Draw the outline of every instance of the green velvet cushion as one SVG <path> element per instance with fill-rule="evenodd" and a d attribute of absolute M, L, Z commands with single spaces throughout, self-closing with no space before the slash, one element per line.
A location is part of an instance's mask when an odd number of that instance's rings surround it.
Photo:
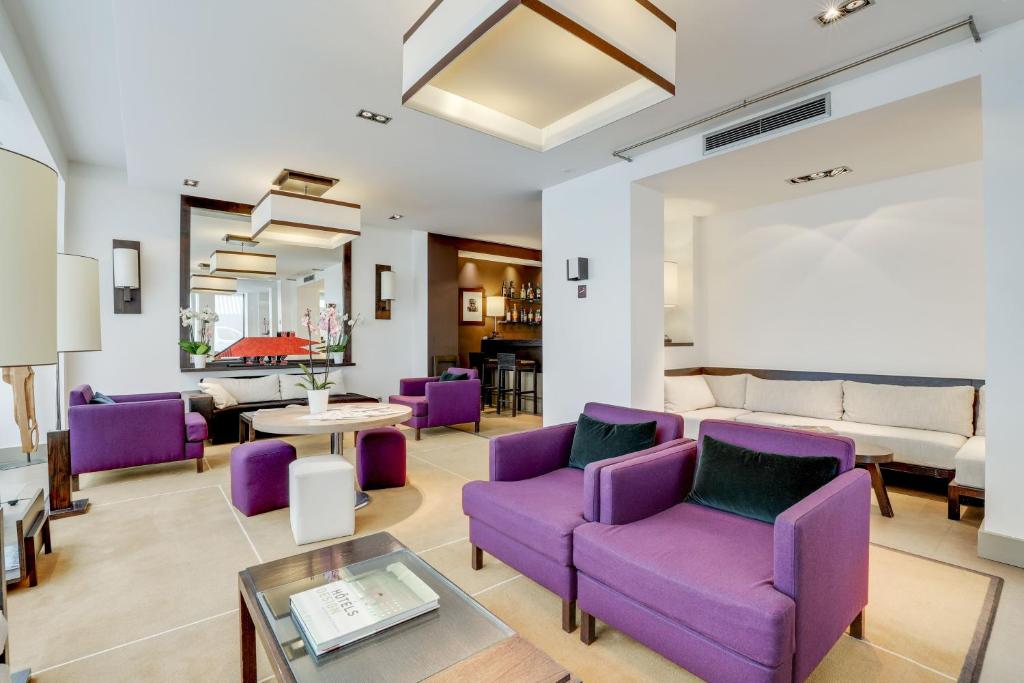
<path fill-rule="evenodd" d="M 657 423 L 653 421 L 633 424 L 615 424 L 603 422 L 581 414 L 577 423 L 570 452 L 569 468 L 583 469 L 590 463 L 648 449 L 655 445 L 655 435 Z"/>
<path fill-rule="evenodd" d="M 453 373 L 446 371 L 438 378 L 440 382 L 454 381 L 461 380 L 465 380 L 470 376 L 466 373 Z"/>
<path fill-rule="evenodd" d="M 836 477 L 839 472 L 839 460 L 828 456 L 792 456 L 759 452 L 704 436 L 693 487 L 685 501 L 770 523 L 781 513 Z"/>

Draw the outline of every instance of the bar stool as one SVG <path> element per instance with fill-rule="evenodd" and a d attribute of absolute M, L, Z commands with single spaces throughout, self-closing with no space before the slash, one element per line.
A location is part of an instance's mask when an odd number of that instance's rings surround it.
<path fill-rule="evenodd" d="M 511 404 L 513 417 L 517 416 L 517 408 L 520 376 L 517 370 L 517 361 L 515 353 L 498 353 L 496 361 L 497 387 L 495 392 L 496 396 L 496 411 L 500 416 L 503 403 L 507 394 L 512 394 Z M 512 384 L 510 389 L 507 383 L 510 376 Z"/>
<path fill-rule="evenodd" d="M 517 359 L 516 364 L 516 379 L 515 383 L 516 389 L 516 396 L 519 411 L 522 412 L 522 398 L 530 395 L 533 406 L 532 414 L 537 415 L 537 361 L 526 359 Z M 531 390 L 523 390 L 523 373 L 529 374 L 531 378 Z"/>
<path fill-rule="evenodd" d="M 476 369 L 481 382 L 481 409 L 488 405 L 492 405 L 494 401 L 494 393 L 497 387 L 497 360 L 492 358 L 487 358 L 483 352 L 471 352 L 468 354 L 469 360 L 469 367 Z"/>

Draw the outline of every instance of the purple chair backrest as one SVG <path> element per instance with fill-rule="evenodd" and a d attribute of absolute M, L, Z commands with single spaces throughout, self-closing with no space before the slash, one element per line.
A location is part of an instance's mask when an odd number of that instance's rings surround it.
<path fill-rule="evenodd" d="M 449 367 L 446 371 L 452 374 L 467 374 L 469 379 L 479 379 L 478 373 L 476 369 L 469 368 Z"/>
<path fill-rule="evenodd" d="M 840 472 L 848 471 L 855 466 L 855 443 L 851 439 L 836 435 L 802 431 L 771 426 L 715 420 L 703 420 L 700 425 L 698 441 L 698 458 L 701 451 L 704 437 L 709 436 L 717 440 L 752 450 L 782 455 L 797 456 L 830 456 L 838 459 Z"/>
<path fill-rule="evenodd" d="M 683 437 L 683 418 L 677 414 L 645 410 L 592 402 L 586 404 L 583 412 L 588 416 L 601 421 L 614 424 L 630 424 L 653 421 L 657 422 L 657 427 L 655 439 L 657 445 Z"/>
<path fill-rule="evenodd" d="M 92 400 L 94 393 L 89 385 L 79 385 L 70 390 L 69 399 L 69 407 L 72 406 L 87 405 Z"/>

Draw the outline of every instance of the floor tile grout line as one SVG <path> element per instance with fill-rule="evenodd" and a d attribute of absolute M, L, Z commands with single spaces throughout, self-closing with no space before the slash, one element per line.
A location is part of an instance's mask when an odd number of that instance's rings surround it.
<path fill-rule="evenodd" d="M 445 547 L 464 541 L 468 540 L 469 536 L 466 536 L 436 545 L 430 548 L 424 549 L 425 550 L 416 551 L 416 554 L 421 554 L 429 552 Z"/>
<path fill-rule="evenodd" d="M 207 485 L 203 486 L 171 491 L 160 492 L 126 499 L 106 502 L 92 503 L 91 507 L 103 507 L 138 501 L 158 497 L 191 492 L 215 488 L 219 488 L 219 485 Z"/>
<path fill-rule="evenodd" d="M 217 485 L 225 501 L 238 526 L 251 548 L 259 563 L 262 564 L 263 560 L 254 543 L 241 521 L 234 507 L 231 503 L 221 485 Z"/>
<path fill-rule="evenodd" d="M 408 456 L 416 460 L 452 475 L 465 481 L 473 481 L 473 480 L 446 468 L 412 454 L 408 454 Z"/>
<path fill-rule="evenodd" d="M 79 657 L 34 671 L 32 675 L 37 675 L 73 664 L 121 649 L 166 635 L 238 612 L 238 607 L 218 614 L 202 618 L 184 625 L 177 626 L 158 633 L 146 636 Z"/>
<path fill-rule="evenodd" d="M 499 582 L 481 590 L 471 594 L 471 597 L 475 597 L 516 580 L 522 578 L 523 574 L 516 574 L 515 576 Z"/>
<path fill-rule="evenodd" d="M 848 637 L 863 643 L 871 647 L 906 661 L 949 680 L 956 681 L 957 678 L 922 663 L 912 658 L 884 647 L 865 639 L 858 639 L 848 634 L 843 634 Z"/>

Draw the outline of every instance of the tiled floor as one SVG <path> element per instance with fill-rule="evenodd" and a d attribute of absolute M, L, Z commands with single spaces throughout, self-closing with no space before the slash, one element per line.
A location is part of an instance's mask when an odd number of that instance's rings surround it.
<path fill-rule="evenodd" d="M 82 477 L 83 492 L 94 504 L 89 514 L 53 522 L 54 554 L 42 558 L 40 586 L 11 591 L 11 647 L 15 667 L 32 666 L 39 681 L 131 680 L 135 681 L 238 680 L 236 573 L 246 566 L 299 552 L 290 535 L 287 509 L 245 519 L 229 503 L 228 446 L 208 448 L 208 471 L 197 475 L 189 462 Z M 487 437 L 540 425 L 539 417 L 488 414 L 479 437 L 469 430 L 425 429 L 422 441 L 408 440 L 408 488 L 373 492 L 373 502 L 356 515 L 359 535 L 386 529 L 586 681 L 693 680 L 683 671 L 610 628 L 600 631 L 599 647 L 582 648 L 576 634 L 563 634 L 558 627 L 558 599 L 489 556 L 482 571 L 469 568 L 468 524 L 461 511 L 461 487 L 467 480 L 487 477 Z M 945 520 L 945 501 L 938 497 L 893 490 L 894 519 L 884 519 L 873 510 L 873 542 L 1001 576 L 1006 580 L 981 681 L 999 682 L 1024 680 L 1019 647 L 1024 628 L 1024 570 L 978 559 L 973 549 L 981 514 L 970 507 L 959 524 Z M 874 648 L 855 677 L 841 671 L 818 671 L 817 680 L 882 680 L 870 664 L 884 662 L 887 677 L 898 668 L 901 682 L 951 680 L 906 658 Z M 328 450 L 326 436 L 290 438 L 304 455 Z M 840 647 L 870 649 L 865 644 L 845 638 Z M 269 671 L 261 657 L 260 675 Z M 345 455 L 354 455 L 350 438 Z"/>

